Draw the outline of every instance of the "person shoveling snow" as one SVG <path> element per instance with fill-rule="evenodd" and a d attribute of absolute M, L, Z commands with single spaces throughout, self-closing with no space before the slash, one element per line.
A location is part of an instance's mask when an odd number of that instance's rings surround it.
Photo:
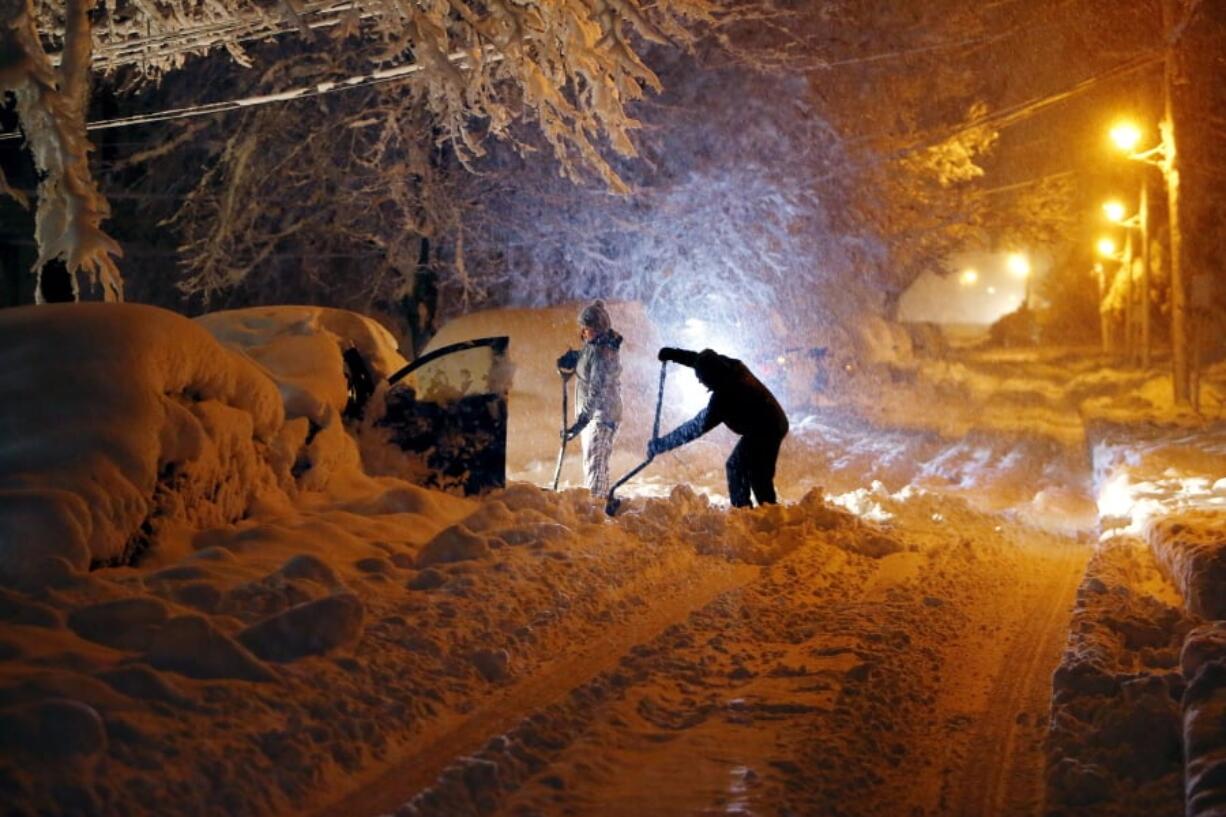
<path fill-rule="evenodd" d="M 557 365 L 565 385 L 568 370 L 577 377 L 576 399 L 578 415 L 574 424 L 562 432 L 562 443 L 582 434 L 584 482 L 594 496 L 604 496 L 609 488 L 609 463 L 622 411 L 620 388 L 621 367 L 619 352 L 623 337 L 612 329 L 611 320 L 603 301 L 597 300 L 583 309 L 579 315 L 580 335 L 584 343 L 582 350 L 569 350 L 559 358 Z"/>
<path fill-rule="evenodd" d="M 657 354 L 661 362 L 674 362 L 693 368 L 700 382 L 712 392 L 710 402 L 699 414 L 663 437 L 653 438 L 648 445 L 648 458 L 672 450 L 696 439 L 722 423 L 742 437 L 726 462 L 729 497 L 733 507 L 751 507 L 750 491 L 759 504 L 775 504 L 774 474 L 780 446 L 789 429 L 786 414 L 770 390 L 757 379 L 741 361 L 721 355 L 707 348 L 700 353 L 665 346 Z"/>

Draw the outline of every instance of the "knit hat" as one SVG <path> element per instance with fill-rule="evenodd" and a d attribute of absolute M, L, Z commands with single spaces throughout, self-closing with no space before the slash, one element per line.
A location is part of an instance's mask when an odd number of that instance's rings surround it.
<path fill-rule="evenodd" d="M 610 329 L 612 325 L 610 316 L 602 300 L 596 300 L 581 311 L 578 321 L 581 326 L 589 328 L 598 333 L 602 333 Z"/>

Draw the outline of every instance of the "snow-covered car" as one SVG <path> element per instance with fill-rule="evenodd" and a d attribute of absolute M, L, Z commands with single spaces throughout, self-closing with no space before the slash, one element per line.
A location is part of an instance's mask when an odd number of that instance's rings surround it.
<path fill-rule="evenodd" d="M 304 306 L 277 306 L 225 311 L 203 316 L 196 320 L 222 342 L 238 348 L 261 364 L 278 384 L 287 407 L 321 428 L 339 416 L 359 439 L 365 465 L 373 472 L 398 476 L 429 487 L 472 496 L 506 485 L 507 396 L 510 386 L 510 367 L 507 361 L 508 337 L 486 337 L 450 344 L 408 362 L 400 355 L 394 337 L 373 319 L 347 310 Z M 379 450 L 394 445 L 395 452 Z"/>
<path fill-rule="evenodd" d="M 408 456 L 420 458 L 425 467 L 418 484 L 472 495 L 503 487 L 506 481 L 507 424 L 510 369 L 506 357 L 509 340 L 506 336 L 493 336 L 451 344 L 425 354 L 388 377 L 389 388 L 382 403 L 383 409 L 375 424 L 390 431 L 390 441 Z"/>

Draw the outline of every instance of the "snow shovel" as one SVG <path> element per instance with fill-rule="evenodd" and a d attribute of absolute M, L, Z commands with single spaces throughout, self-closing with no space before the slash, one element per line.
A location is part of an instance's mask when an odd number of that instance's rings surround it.
<path fill-rule="evenodd" d="M 629 480 L 635 476 L 654 460 L 655 454 L 650 452 L 646 459 L 623 476 L 615 483 L 611 487 L 608 493 L 605 510 L 607 515 L 614 516 L 622 502 L 615 497 L 616 490 Z M 654 418 L 651 443 L 655 442 L 659 437 L 660 417 L 666 377 L 667 361 L 663 361 L 661 365 L 656 408 Z M 653 450 L 649 444 L 649 451 Z"/>
<path fill-rule="evenodd" d="M 560 371 L 562 385 L 562 410 L 561 443 L 552 484 L 552 491 L 558 491 L 559 482 L 568 440 L 566 436 L 566 432 L 569 426 L 568 415 L 568 384 L 573 372 Z"/>

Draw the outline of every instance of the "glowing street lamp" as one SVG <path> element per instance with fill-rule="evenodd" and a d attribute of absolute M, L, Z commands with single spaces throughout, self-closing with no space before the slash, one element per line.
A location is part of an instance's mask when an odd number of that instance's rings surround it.
<path fill-rule="evenodd" d="M 1142 137 L 1141 129 L 1135 124 L 1129 121 L 1121 121 L 1111 128 L 1109 134 L 1112 141 L 1119 149 L 1129 153 L 1134 152 Z"/>
<path fill-rule="evenodd" d="M 962 286 L 972 286 L 978 282 L 978 274 L 976 270 L 967 268 L 967 269 L 962 271 L 959 277 L 959 281 Z"/>
<path fill-rule="evenodd" d="M 1103 237 L 1098 240 L 1096 247 L 1099 254 L 1104 257 L 1111 259 L 1117 258 L 1117 246 L 1114 240 L 1109 237 Z"/>
<path fill-rule="evenodd" d="M 1031 273 L 1031 266 L 1027 257 L 1021 253 L 1011 253 L 1006 260 L 1006 266 L 1010 273 L 1020 279 L 1027 279 Z"/>
<path fill-rule="evenodd" d="M 1031 274 L 1032 270 L 1030 262 L 1025 253 L 1015 252 L 1009 254 L 1006 260 L 1006 267 L 1013 276 L 1025 282 L 1022 306 L 1026 310 L 1030 309 L 1031 295 Z"/>
<path fill-rule="evenodd" d="M 1103 204 L 1103 212 L 1108 221 L 1118 224 L 1124 221 L 1126 214 L 1126 208 L 1119 200 L 1111 200 Z"/>

